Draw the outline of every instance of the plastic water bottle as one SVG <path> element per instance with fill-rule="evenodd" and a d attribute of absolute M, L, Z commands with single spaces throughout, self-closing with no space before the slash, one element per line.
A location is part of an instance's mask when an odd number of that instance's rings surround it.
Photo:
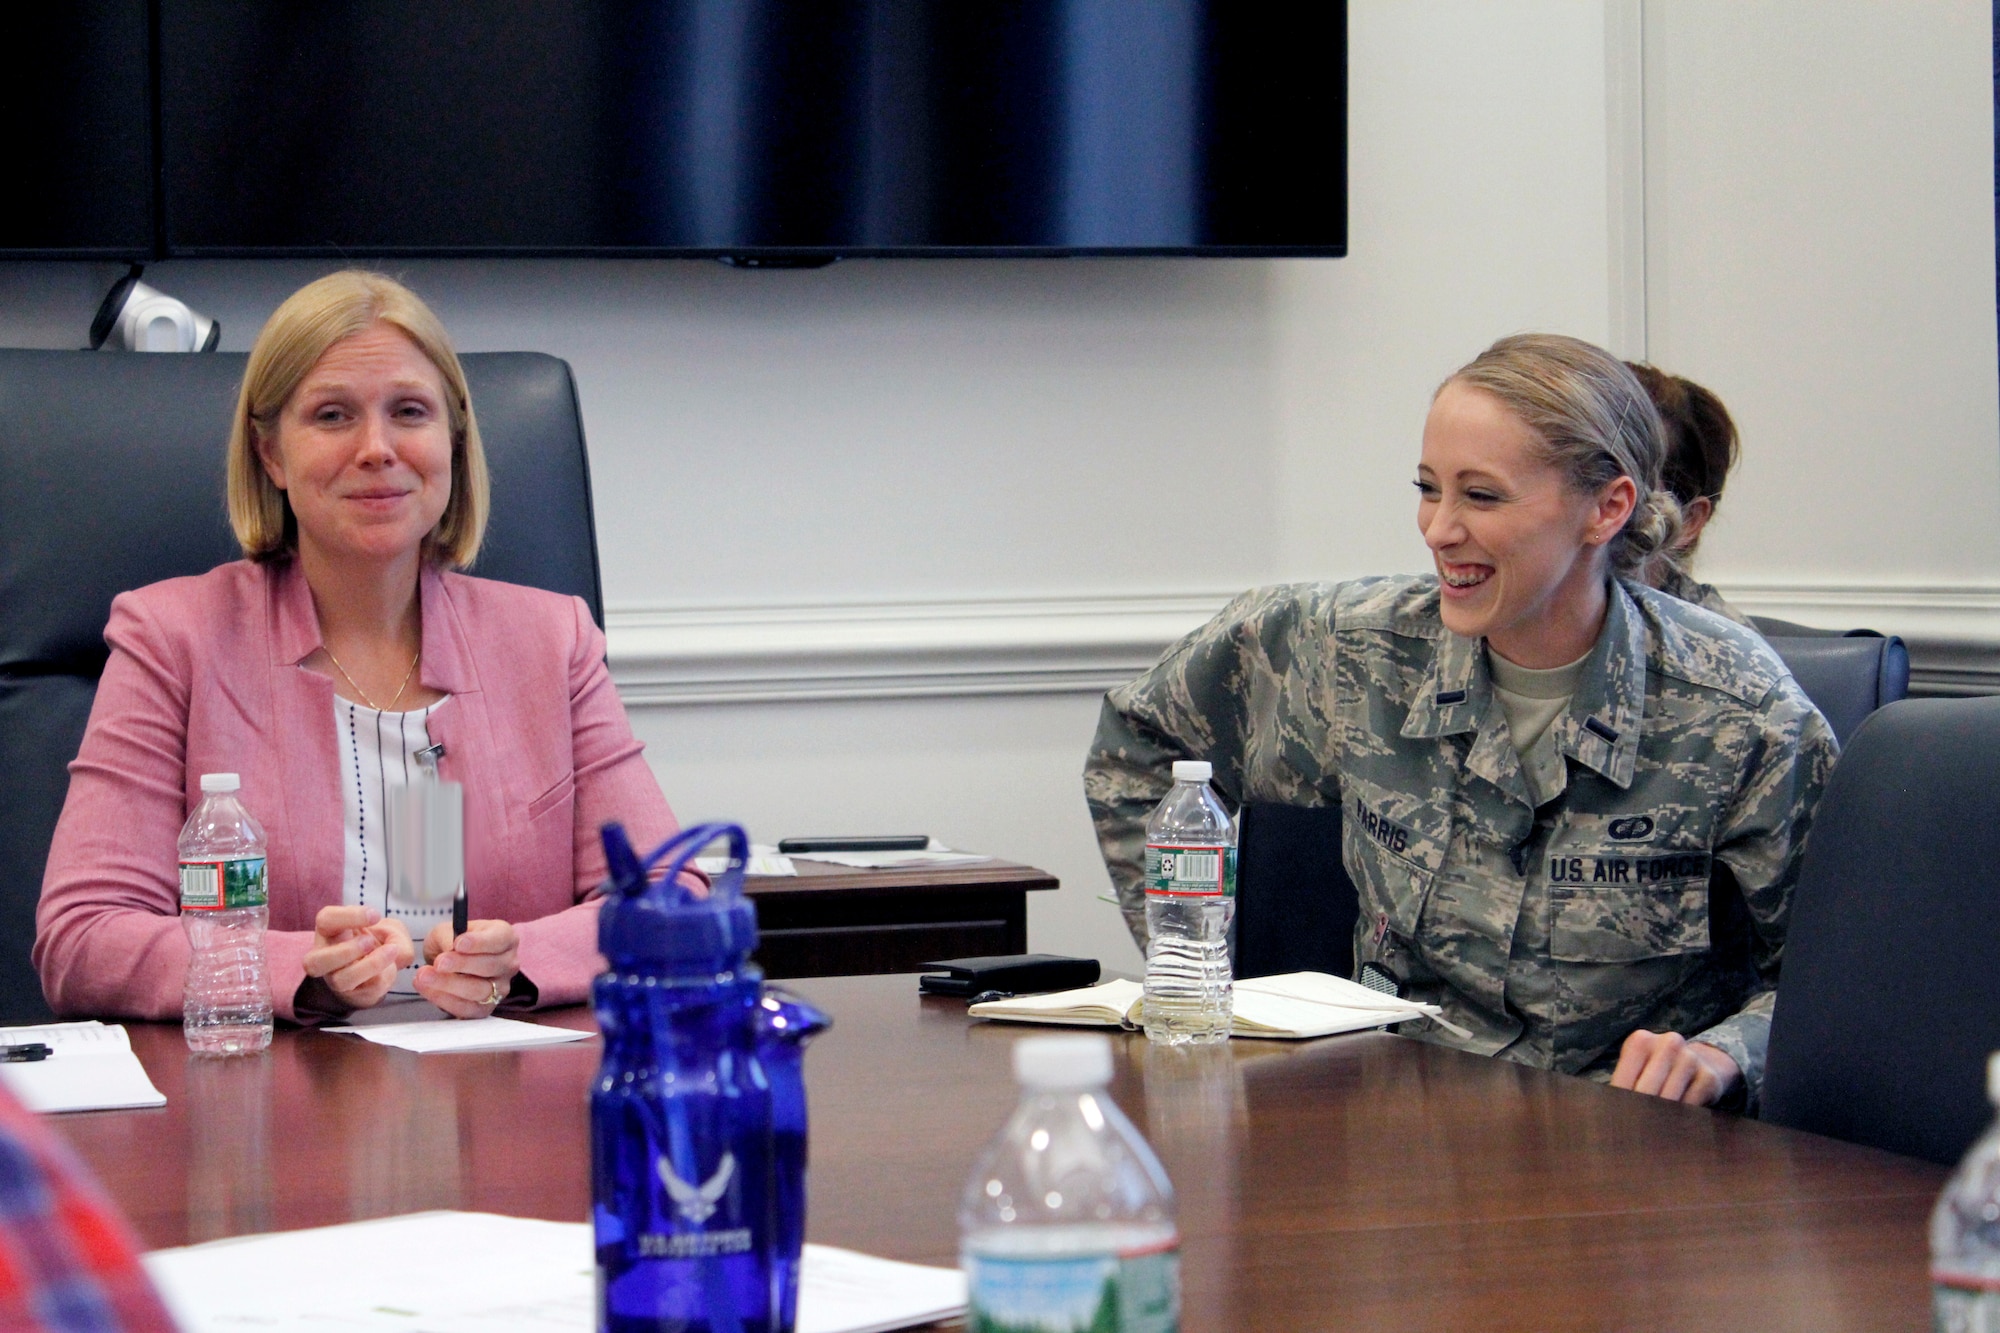
<path fill-rule="evenodd" d="M 1937 1333 L 2000 1333 L 2000 1122 L 1996 1122 L 1969 1150 L 1937 1201 L 1930 1222 L 1934 1326 Z M 1989 1058 L 1987 1077 L 1988 1098 L 2000 1107 L 2000 1052 Z"/>
<path fill-rule="evenodd" d="M 1172 766 L 1175 784 L 1148 820 L 1144 870 L 1149 941 L 1144 984 L 1145 1031 L 1150 1040 L 1180 1044 L 1224 1041 L 1229 1037 L 1233 1008 L 1227 933 L 1234 906 L 1236 871 L 1236 834 L 1230 816 L 1208 784 L 1213 768 L 1204 761 L 1178 761 Z"/>
<path fill-rule="evenodd" d="M 268 922 L 265 832 L 238 801 L 239 776 L 233 773 L 211 773 L 200 779 L 204 798 L 189 817 L 178 840 L 181 918 L 192 949 L 184 992 L 184 1032 L 189 1048 L 198 1053 L 235 1054 L 261 1051 L 270 1045 L 273 1027 L 272 1006 L 266 974 L 264 939 Z"/>
<path fill-rule="evenodd" d="M 1023 1091 L 1016 1110 L 980 1159 L 966 1186 L 960 1206 L 961 1260 L 969 1288 L 969 1330 L 1029 1330 L 1047 1333 L 1117 1330 L 1121 1333 L 1177 1333 L 1180 1313 L 1179 1246 L 1171 1183 L 1145 1140 L 1105 1092 L 1113 1071 L 1110 1042 L 1101 1035 L 1024 1037 L 1013 1048 L 1014 1071 Z"/>

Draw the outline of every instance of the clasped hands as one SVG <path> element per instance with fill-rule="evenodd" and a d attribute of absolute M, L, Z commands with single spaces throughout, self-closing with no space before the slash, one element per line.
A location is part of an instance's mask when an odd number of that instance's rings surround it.
<path fill-rule="evenodd" d="M 1631 1033 L 1621 1047 L 1620 1056 L 1611 1079 L 1611 1086 L 1693 1105 L 1713 1105 L 1740 1083 L 1743 1074 L 1733 1058 L 1719 1048 L 1671 1032 L 1659 1033 L 1642 1030 Z"/>
<path fill-rule="evenodd" d="M 341 1002 L 352 1009 L 372 1007 L 383 999 L 401 969 L 416 961 L 416 951 L 405 924 L 370 908 L 343 905 L 323 907 L 316 915 L 313 944 L 303 959 L 306 975 L 323 980 Z M 424 942 L 425 965 L 415 973 L 415 987 L 424 998 L 455 1018 L 479 1018 L 489 1015 L 507 995 L 519 968 L 517 936 L 513 925 L 503 920 L 482 919 L 469 922 L 466 931 L 454 939 L 449 921 L 432 928 Z"/>

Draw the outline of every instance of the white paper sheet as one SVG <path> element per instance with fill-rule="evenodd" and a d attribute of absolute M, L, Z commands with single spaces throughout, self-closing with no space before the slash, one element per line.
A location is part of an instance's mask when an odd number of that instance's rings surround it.
<path fill-rule="evenodd" d="M 457 1212 L 434 1212 L 313 1229 L 245 1237 L 147 1254 L 143 1263 L 186 1333 L 240 1333 L 244 1329 L 350 1329 L 386 1333 L 507 1333 L 586 1333 L 595 1323 L 594 1260 L 589 1225 Z M 957 1315 L 965 1309 L 965 1281 L 957 1271 L 899 1263 L 830 1247 L 807 1245 L 804 1257 L 797 1333 L 880 1333 Z"/>
<path fill-rule="evenodd" d="M 798 873 L 790 858 L 779 853 L 774 846 L 763 844 L 752 844 L 745 874 L 752 876 L 795 877 Z M 726 855 L 695 857 L 694 866 L 712 877 L 720 875 L 728 869 L 730 858 Z"/>
<path fill-rule="evenodd" d="M 795 1333 L 880 1333 L 962 1315 L 967 1309 L 967 1287 L 961 1271 L 892 1261 L 844 1249 L 808 1244 L 804 1248 L 799 1309 Z"/>
<path fill-rule="evenodd" d="M 355 1035 L 375 1043 L 422 1053 L 466 1052 L 537 1047 L 591 1039 L 595 1033 L 495 1017 L 467 1020 L 445 1019 L 361 1026 L 344 1026 L 321 1029 L 330 1033 Z"/>
<path fill-rule="evenodd" d="M 0 1064 L 0 1079 L 28 1109 L 44 1113 L 160 1106 L 166 1102 L 131 1049 L 128 1035 L 122 1026 L 89 1021 L 0 1028 L 0 1045 L 47 1044 L 54 1053 L 42 1061 Z"/>

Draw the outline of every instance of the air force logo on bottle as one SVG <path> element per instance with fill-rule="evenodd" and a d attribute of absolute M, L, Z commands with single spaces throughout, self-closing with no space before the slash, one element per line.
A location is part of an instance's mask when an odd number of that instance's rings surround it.
<path fill-rule="evenodd" d="M 656 1170 L 680 1219 L 694 1228 L 700 1228 L 719 1211 L 737 1176 L 737 1163 L 732 1152 L 725 1152 L 713 1173 L 698 1185 L 682 1179 L 666 1156 L 657 1157 Z M 699 1259 L 746 1253 L 752 1249 L 754 1237 L 748 1225 L 710 1231 L 705 1229 L 671 1233 L 650 1232 L 636 1236 L 638 1253 L 643 1257 L 674 1260 Z"/>
<path fill-rule="evenodd" d="M 1611 839 L 1622 841 L 1630 841 L 1644 838 L 1651 834 L 1655 826 L 1653 819 L 1644 815 L 1626 817 L 1612 820 L 1607 827 L 1607 833 Z"/>
<path fill-rule="evenodd" d="M 713 1174 L 699 1186 L 684 1181 L 678 1176 L 668 1158 L 663 1155 L 658 1159 L 657 1170 L 680 1216 L 692 1225 L 699 1226 L 715 1213 L 723 1196 L 727 1191 L 737 1165 L 732 1152 L 725 1152 Z"/>

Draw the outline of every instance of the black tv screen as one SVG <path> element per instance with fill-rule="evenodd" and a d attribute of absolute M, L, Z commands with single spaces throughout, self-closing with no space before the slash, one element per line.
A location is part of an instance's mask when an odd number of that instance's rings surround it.
<path fill-rule="evenodd" d="M 67 0 L 58 4 L 13 4 L 0 9 L 0 141 L 4 141 L 8 201 L 0 210 L 0 254 L 125 257 L 145 256 L 155 240 L 147 0 Z"/>
<path fill-rule="evenodd" d="M 1346 241 L 1345 6 L 1337 0 L 653 0 L 157 0 L 163 253 L 181 255 L 679 254 L 780 262 L 837 256 L 1024 254 L 1343 255 Z"/>

